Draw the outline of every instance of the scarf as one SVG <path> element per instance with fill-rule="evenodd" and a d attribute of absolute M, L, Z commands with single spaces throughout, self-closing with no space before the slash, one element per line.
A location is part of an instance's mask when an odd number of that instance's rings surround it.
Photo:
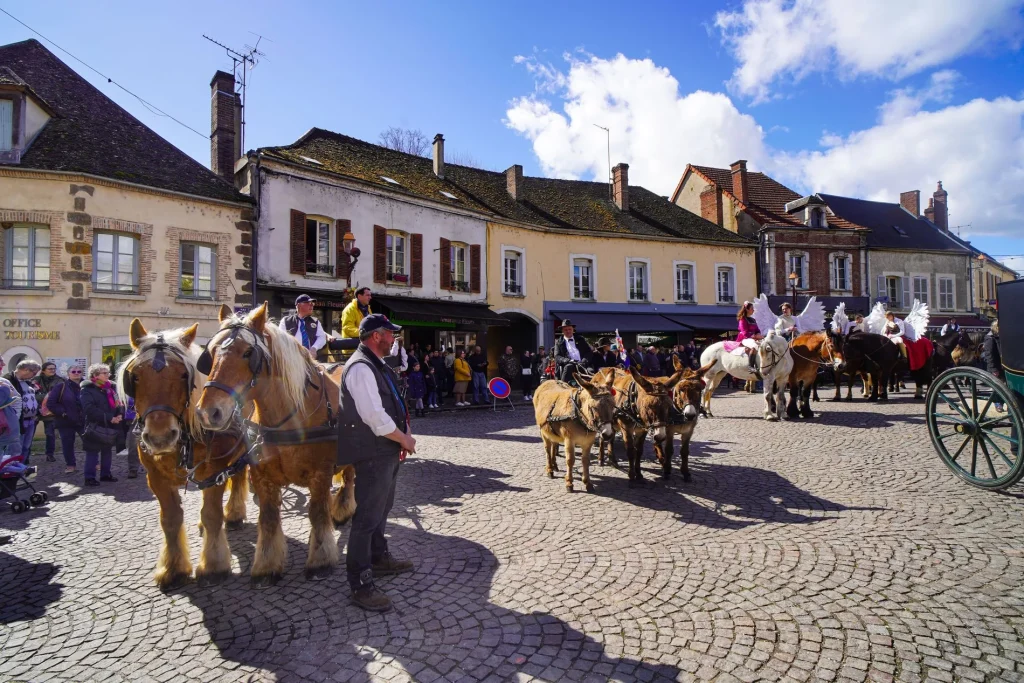
<path fill-rule="evenodd" d="M 97 385 L 106 395 L 110 409 L 116 409 L 117 402 L 112 382 L 108 381 L 101 385 L 97 384 Z"/>
<path fill-rule="evenodd" d="M 365 306 L 357 302 L 357 307 L 361 314 L 365 317 L 371 314 L 370 310 L 369 305 Z"/>

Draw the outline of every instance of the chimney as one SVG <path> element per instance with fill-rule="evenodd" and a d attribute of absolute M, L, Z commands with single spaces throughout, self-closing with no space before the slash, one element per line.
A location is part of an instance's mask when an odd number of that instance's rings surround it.
<path fill-rule="evenodd" d="M 749 196 L 746 160 L 739 160 L 730 165 L 732 176 L 732 192 L 739 202 L 746 204 Z"/>
<path fill-rule="evenodd" d="M 722 218 L 722 196 L 720 190 L 714 185 L 708 185 L 706 189 L 700 194 L 701 217 L 721 227 L 723 225 Z"/>
<path fill-rule="evenodd" d="M 909 212 L 916 217 L 920 217 L 920 190 L 915 190 L 900 193 L 900 205 Z"/>
<path fill-rule="evenodd" d="M 211 171 L 234 185 L 234 165 L 240 155 L 239 148 L 240 142 L 238 132 L 238 101 L 236 97 L 234 75 L 218 70 L 211 81 Z"/>
<path fill-rule="evenodd" d="M 940 180 L 937 184 L 937 190 L 933 193 L 934 207 L 934 215 L 933 222 L 944 232 L 948 232 L 948 205 L 947 200 L 948 194 L 944 189 Z"/>
<path fill-rule="evenodd" d="M 521 165 L 514 165 L 506 170 L 507 191 L 514 201 L 519 201 L 522 197 L 524 193 L 523 168 Z"/>
<path fill-rule="evenodd" d="M 625 163 L 619 163 L 612 169 L 613 175 L 613 197 L 615 205 L 622 211 L 629 212 L 628 165 Z"/>
<path fill-rule="evenodd" d="M 433 141 L 433 169 L 436 176 L 441 179 L 444 179 L 444 169 L 445 165 L 444 158 L 444 139 L 442 134 L 437 133 Z"/>
<path fill-rule="evenodd" d="M 923 214 L 925 218 L 934 223 L 935 221 L 935 216 L 934 199 L 929 197 L 929 206 L 925 209 Z"/>

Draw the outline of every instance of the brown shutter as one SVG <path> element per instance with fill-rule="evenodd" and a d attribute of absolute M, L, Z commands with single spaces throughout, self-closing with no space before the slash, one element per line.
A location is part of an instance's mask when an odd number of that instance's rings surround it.
<path fill-rule="evenodd" d="M 475 244 L 470 246 L 470 289 L 472 293 L 480 293 L 481 289 L 481 245 Z"/>
<path fill-rule="evenodd" d="M 440 238 L 440 273 L 439 277 L 441 290 L 450 290 L 452 287 L 451 274 L 451 244 L 449 240 L 444 238 Z"/>
<path fill-rule="evenodd" d="M 351 220 L 338 219 L 336 222 L 336 278 L 347 278 L 349 274 L 350 256 L 345 253 L 343 245 L 343 238 L 345 234 L 351 230 Z"/>
<path fill-rule="evenodd" d="M 423 234 L 411 234 L 411 287 L 423 287 Z"/>
<path fill-rule="evenodd" d="M 386 244 L 387 231 L 384 227 L 375 225 L 374 228 L 374 236 L 373 255 L 374 259 L 373 268 L 373 282 L 382 284 L 386 282 L 386 261 L 387 257 Z"/>
<path fill-rule="evenodd" d="M 302 212 L 292 209 L 290 221 L 290 272 L 293 274 L 300 274 L 304 275 L 306 271 L 306 247 L 305 240 L 306 232 L 305 225 L 306 215 Z"/>

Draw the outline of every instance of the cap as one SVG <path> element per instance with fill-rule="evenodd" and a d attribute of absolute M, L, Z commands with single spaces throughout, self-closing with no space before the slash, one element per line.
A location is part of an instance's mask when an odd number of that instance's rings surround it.
<path fill-rule="evenodd" d="M 364 317 L 360 324 L 359 329 L 360 335 L 382 329 L 392 330 L 393 332 L 402 330 L 401 326 L 393 324 L 384 314 L 373 314 Z"/>
<path fill-rule="evenodd" d="M 300 294 L 295 300 L 295 304 L 304 303 L 308 303 L 315 302 L 314 298 L 307 294 Z"/>

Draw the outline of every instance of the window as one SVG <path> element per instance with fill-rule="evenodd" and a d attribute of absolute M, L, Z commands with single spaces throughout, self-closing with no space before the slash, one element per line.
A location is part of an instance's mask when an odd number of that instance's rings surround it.
<path fill-rule="evenodd" d="M 950 277 L 938 277 L 939 301 L 939 307 L 943 310 L 955 310 L 954 282 L 954 278 Z"/>
<path fill-rule="evenodd" d="M 809 209 L 808 216 L 808 226 L 814 228 L 823 228 L 827 227 L 826 216 L 824 209 L 817 207 Z"/>
<path fill-rule="evenodd" d="M 735 270 L 733 266 L 718 266 L 716 270 L 717 293 L 718 303 L 735 303 Z"/>
<path fill-rule="evenodd" d="M 138 257 L 137 240 L 133 235 L 117 233 L 96 233 L 93 263 L 94 267 L 94 278 L 93 287 L 94 291 L 133 294 L 138 293 Z"/>
<path fill-rule="evenodd" d="M 307 218 L 306 223 L 306 272 L 325 275 L 334 275 L 333 254 L 331 239 L 331 223 L 325 219 Z"/>
<path fill-rule="evenodd" d="M 0 99 L 0 151 L 9 151 L 13 149 L 14 141 L 13 137 L 14 119 L 14 104 L 13 100 L 7 99 Z"/>
<path fill-rule="evenodd" d="M 573 299 L 594 299 L 593 278 L 593 260 L 586 258 L 578 258 L 573 260 Z"/>
<path fill-rule="evenodd" d="M 469 292 L 469 284 L 466 274 L 466 261 L 467 245 L 462 243 L 457 243 L 453 242 L 450 246 L 451 284 L 453 290 L 465 292 Z"/>
<path fill-rule="evenodd" d="M 788 278 L 789 274 L 796 273 L 797 277 L 796 286 L 797 289 L 807 289 L 809 280 L 808 273 L 809 258 L 807 252 L 789 252 L 787 262 L 788 262 L 787 283 L 787 288 L 792 287 L 792 283 Z"/>
<path fill-rule="evenodd" d="M 49 288 L 50 270 L 50 231 L 48 227 L 41 227 L 16 224 L 6 231 L 6 252 L 9 256 L 5 260 L 4 288 L 26 288 L 45 289 Z"/>
<path fill-rule="evenodd" d="M 406 258 L 408 239 L 407 234 L 396 231 L 388 231 L 386 238 L 386 245 L 387 255 L 386 266 L 387 270 L 386 277 L 388 281 L 404 284 L 409 284 L 409 277 L 406 267 Z"/>
<path fill-rule="evenodd" d="M 215 279 L 216 265 L 216 255 L 215 248 L 209 245 L 189 243 L 181 243 L 180 263 L 179 296 L 184 298 L 207 299 L 214 299 L 216 295 Z"/>
<path fill-rule="evenodd" d="M 928 295 L 929 293 L 929 278 L 926 276 L 914 276 L 912 280 L 913 293 L 913 297 L 925 305 L 929 303 Z"/>
<path fill-rule="evenodd" d="M 884 295 L 888 297 L 889 302 L 892 306 L 897 307 L 902 306 L 903 292 L 902 277 L 896 276 L 887 276 L 884 280 L 884 284 L 885 288 Z"/>
<path fill-rule="evenodd" d="M 675 271 L 675 284 L 676 300 L 683 302 L 690 302 L 694 301 L 693 271 L 693 266 L 689 264 L 677 264 Z"/>
<path fill-rule="evenodd" d="M 522 261 L 522 256 L 521 252 L 514 250 L 505 250 L 503 257 L 503 291 L 506 294 L 519 295 L 523 294 Z"/>
<path fill-rule="evenodd" d="M 637 261 L 630 261 L 628 264 L 628 301 L 647 301 L 646 278 L 647 267 L 646 263 Z"/>
<path fill-rule="evenodd" d="M 836 255 L 832 257 L 831 266 L 831 286 L 832 290 L 848 291 L 852 290 L 851 277 L 851 258 L 847 255 Z"/>

